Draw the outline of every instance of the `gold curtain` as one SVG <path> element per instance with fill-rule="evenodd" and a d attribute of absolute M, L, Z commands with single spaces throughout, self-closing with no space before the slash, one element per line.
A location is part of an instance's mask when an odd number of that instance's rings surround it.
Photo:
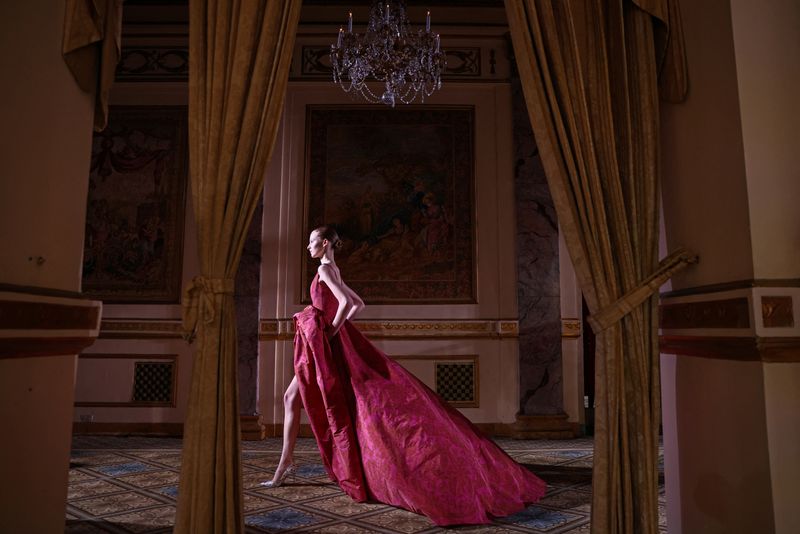
<path fill-rule="evenodd" d="M 270 157 L 283 107 L 301 0 L 191 0 L 190 9 L 189 148 L 193 208 L 197 224 L 201 272 L 183 298 L 185 336 L 197 339 L 187 418 L 184 427 L 184 443 L 175 532 L 190 534 L 243 532 L 243 514 L 237 374 L 236 325 L 233 292 L 235 275 L 249 225 L 262 190 L 265 168 Z"/>
<path fill-rule="evenodd" d="M 62 40 L 62 55 L 80 88 L 86 92 L 95 92 L 95 106 L 94 129 L 100 131 L 104 129 L 107 123 L 109 91 L 114 79 L 116 66 L 120 59 L 121 45 L 122 0 L 66 0 L 65 9 L 64 30 Z"/>
<path fill-rule="evenodd" d="M 697 259 L 692 253 L 681 249 L 658 264 L 659 136 L 659 88 L 664 98 L 678 102 L 685 96 L 687 84 L 677 0 L 505 0 L 516 60 L 530 117 L 565 240 L 592 317 L 590 321 L 596 333 L 596 405 L 592 519 L 592 533 L 657 534 L 658 530 L 657 470 L 660 399 L 656 290 L 672 273 Z"/>

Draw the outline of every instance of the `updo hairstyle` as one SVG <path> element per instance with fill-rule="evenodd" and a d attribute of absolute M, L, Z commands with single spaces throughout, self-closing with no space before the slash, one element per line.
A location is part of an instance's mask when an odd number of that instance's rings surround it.
<path fill-rule="evenodd" d="M 332 225 L 324 225 L 317 228 L 313 231 L 318 233 L 319 237 L 320 237 L 329 241 L 333 247 L 333 248 L 338 250 L 342 247 L 343 243 L 335 229 Z"/>

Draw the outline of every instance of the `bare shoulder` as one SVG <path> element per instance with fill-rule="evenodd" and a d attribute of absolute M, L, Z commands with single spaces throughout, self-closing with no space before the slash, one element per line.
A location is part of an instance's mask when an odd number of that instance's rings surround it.
<path fill-rule="evenodd" d="M 318 267 L 318 271 L 320 278 L 324 281 L 331 281 L 341 283 L 340 275 L 336 266 L 329 264 L 322 264 Z"/>
<path fill-rule="evenodd" d="M 321 264 L 318 268 L 318 273 L 322 279 L 330 278 L 332 276 L 333 272 L 332 268 L 330 265 L 326 264 Z"/>

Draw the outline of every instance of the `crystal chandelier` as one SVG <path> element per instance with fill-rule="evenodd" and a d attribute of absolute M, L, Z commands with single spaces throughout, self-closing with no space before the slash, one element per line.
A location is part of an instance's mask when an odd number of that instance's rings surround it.
<path fill-rule="evenodd" d="M 371 9 L 367 32 L 362 36 L 352 32 L 353 17 L 350 12 L 346 30 L 340 28 L 336 43 L 332 45 L 330 55 L 333 71 L 333 80 L 346 92 L 354 91 L 370 103 L 380 102 L 393 107 L 397 100 L 408 105 L 419 96 L 421 103 L 436 90 L 441 88 L 441 74 L 445 67 L 445 54 L 440 48 L 440 36 L 430 31 L 430 12 L 427 13 L 425 29 L 415 31 L 409 27 L 404 0 L 387 3 L 375 1 Z M 381 96 L 370 90 L 367 81 L 381 82 L 386 86 Z"/>

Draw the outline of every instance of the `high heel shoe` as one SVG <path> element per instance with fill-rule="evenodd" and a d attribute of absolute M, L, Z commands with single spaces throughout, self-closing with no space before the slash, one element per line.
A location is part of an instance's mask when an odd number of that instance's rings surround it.
<path fill-rule="evenodd" d="M 286 468 L 277 480 L 273 480 L 267 481 L 260 483 L 260 485 L 269 488 L 276 488 L 282 486 L 284 482 L 287 478 L 291 477 L 293 478 L 296 471 L 296 465 L 293 464 Z"/>

